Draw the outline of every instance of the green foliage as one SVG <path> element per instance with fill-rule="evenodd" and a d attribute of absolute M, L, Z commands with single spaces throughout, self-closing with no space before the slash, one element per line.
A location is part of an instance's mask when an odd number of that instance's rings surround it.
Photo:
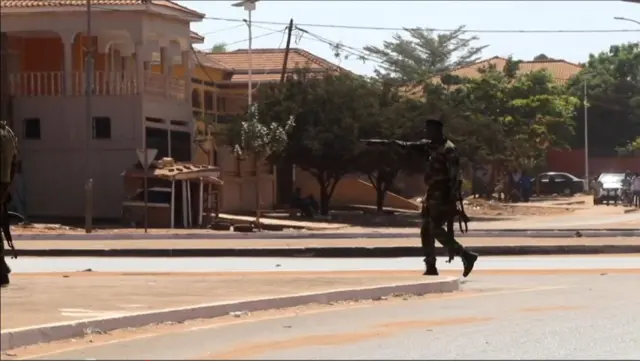
<path fill-rule="evenodd" d="M 288 138 L 288 134 L 292 129 L 295 123 L 295 118 L 291 115 L 282 122 L 260 122 L 261 117 L 260 110 L 257 104 L 253 104 L 245 115 L 236 117 L 227 129 L 227 134 L 230 144 L 233 148 L 233 152 L 238 156 L 245 156 L 247 153 L 255 155 L 259 160 L 265 158 L 275 153 L 281 152 L 286 146 Z"/>
<path fill-rule="evenodd" d="M 375 85 L 378 92 L 378 109 L 375 116 L 369 119 L 368 124 L 361 132 L 362 138 L 375 139 L 391 139 L 416 140 L 422 133 L 423 126 L 420 115 L 422 108 L 422 103 L 401 97 L 397 88 L 392 86 L 388 81 Z M 402 171 L 409 173 L 415 173 L 423 171 L 425 162 L 414 154 L 403 150 L 399 147 L 386 145 L 387 146 L 368 146 L 362 150 L 356 166 L 357 170 L 367 176 L 376 191 L 376 203 L 378 211 L 382 211 L 385 196 L 398 174 Z"/>
<path fill-rule="evenodd" d="M 585 68 L 576 76 L 569 81 L 568 88 L 572 95 L 582 98 L 584 94 L 584 84 L 587 83 L 588 107 L 588 126 L 589 134 L 594 135 L 589 137 L 590 154 L 612 155 L 616 149 L 627 147 L 640 133 L 640 42 L 610 46 L 609 52 L 602 52 L 598 54 L 591 54 Z M 576 134 L 584 135 L 584 113 L 581 108 L 576 117 Z M 584 137 L 578 135 L 571 144 L 576 147 L 584 147 Z"/>
<path fill-rule="evenodd" d="M 470 64 L 479 60 L 479 55 L 487 46 L 476 47 L 471 44 L 479 39 L 475 36 L 469 37 L 465 36 L 464 26 L 460 26 L 454 31 L 436 34 L 433 30 L 422 28 L 405 29 L 407 36 L 398 33 L 394 34 L 391 41 L 384 41 L 381 47 L 373 46 L 365 46 L 364 51 L 383 61 L 376 73 L 379 77 L 397 80 L 404 83 L 422 81 L 436 75 L 458 67 Z"/>
<path fill-rule="evenodd" d="M 313 76 L 307 69 L 300 69 L 285 82 L 262 87 L 259 97 L 262 101 L 261 110 L 261 119 L 279 124 L 285 119 L 281 114 L 294 114 L 296 120 L 285 149 L 279 156 L 285 160 L 308 172 L 316 178 L 320 187 L 320 203 L 321 213 L 327 214 L 329 202 L 337 184 L 343 176 L 353 170 L 363 145 L 359 143 L 361 127 L 376 115 L 377 103 L 376 92 L 367 79 L 347 73 L 327 74 L 322 77 Z"/>
<path fill-rule="evenodd" d="M 211 53 L 223 53 L 228 51 L 228 46 L 226 43 L 222 42 L 221 43 L 217 43 L 213 45 L 211 49 Z"/>
<path fill-rule="evenodd" d="M 633 140 L 633 141 L 629 142 L 626 146 L 622 147 L 619 147 L 617 150 L 620 155 L 640 155 L 640 135 Z"/>
<path fill-rule="evenodd" d="M 442 113 L 447 121 L 450 137 L 458 146 L 465 161 L 477 164 L 494 164 L 511 168 L 528 169 L 543 161 L 548 145 L 563 146 L 567 134 L 572 134 L 574 125 L 572 118 L 579 100 L 566 94 L 563 87 L 555 84 L 551 75 L 544 70 L 527 73 L 518 74 L 518 62 L 510 60 L 501 71 L 493 67 L 488 67 L 480 71 L 480 77 L 459 79 L 459 85 L 453 86 L 429 83 L 424 87 L 431 112 Z"/>

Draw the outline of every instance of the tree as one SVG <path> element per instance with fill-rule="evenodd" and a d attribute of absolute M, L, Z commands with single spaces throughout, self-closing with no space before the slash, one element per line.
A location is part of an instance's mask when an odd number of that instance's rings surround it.
<path fill-rule="evenodd" d="M 544 70 L 518 74 L 518 62 L 510 59 L 503 69 L 499 70 L 492 66 L 480 70 L 480 76 L 473 78 L 443 77 L 442 83 L 425 85 L 426 102 L 431 104 L 430 112 L 439 111 L 447 121 L 449 135 L 458 147 L 464 160 L 474 164 L 494 164 L 494 169 L 527 170 L 543 160 L 548 146 L 562 146 L 568 134 L 572 134 L 575 106 L 580 103 L 576 98 L 567 94 L 564 87 L 555 84 L 550 73 Z"/>
<path fill-rule="evenodd" d="M 369 125 L 360 134 L 366 138 L 412 140 L 416 140 L 416 136 L 420 136 L 423 125 L 420 121 L 420 110 L 422 110 L 422 104 L 414 100 L 401 97 L 397 88 L 387 82 L 383 82 L 379 87 L 379 105 L 378 114 L 370 119 Z M 358 170 L 367 176 L 376 192 L 376 207 L 378 212 L 382 212 L 385 197 L 400 172 L 414 173 L 423 171 L 424 159 L 420 159 L 410 152 L 404 151 L 398 147 L 388 146 L 368 146 L 361 152 L 357 166 Z"/>
<path fill-rule="evenodd" d="M 211 53 L 223 53 L 228 51 L 228 46 L 226 43 L 222 42 L 221 42 L 213 45 L 213 46 L 211 49 Z"/>
<path fill-rule="evenodd" d="M 570 91 L 573 95 L 582 99 L 584 95 L 584 86 L 586 82 L 588 110 L 588 133 L 597 136 L 589 136 L 589 146 L 590 154 L 607 156 L 615 154 L 617 149 L 633 142 L 640 132 L 640 42 L 636 42 L 611 46 L 608 52 L 602 52 L 598 54 L 591 54 L 587 63 L 583 70 L 569 81 L 568 86 Z M 579 110 L 575 119 L 577 136 L 572 140 L 572 146 L 584 148 L 584 111 Z M 581 103 L 580 108 L 585 105 Z"/>
<path fill-rule="evenodd" d="M 265 122 L 260 120 L 267 118 L 262 116 L 260 109 L 255 103 L 248 109 L 247 113 L 234 119 L 227 129 L 227 137 L 229 145 L 233 146 L 233 151 L 236 156 L 241 157 L 252 154 L 256 171 L 256 222 L 259 227 L 260 224 L 260 179 L 259 164 L 273 154 L 280 152 L 286 147 L 288 135 L 295 123 L 295 118 L 291 115 L 279 122 Z"/>
<path fill-rule="evenodd" d="M 362 126 L 376 114 L 377 103 L 376 92 L 367 79 L 347 73 L 327 74 L 321 77 L 314 76 L 304 69 L 300 69 L 283 84 L 272 84 L 261 88 L 260 97 L 266 120 L 281 123 L 283 113 L 291 111 L 296 121 L 284 150 L 279 156 L 287 161 L 308 172 L 317 180 L 320 191 L 320 213 L 324 215 L 328 214 L 330 200 L 338 183 L 343 177 L 354 169 L 359 153 L 364 146 L 359 141 Z"/>
<path fill-rule="evenodd" d="M 622 147 L 617 148 L 619 154 L 623 156 L 632 155 L 640 155 L 640 135 L 633 140 L 633 141 L 629 142 L 626 146 Z"/>
<path fill-rule="evenodd" d="M 375 46 L 367 46 L 363 48 L 365 52 L 381 61 L 381 64 L 375 73 L 380 77 L 393 79 L 402 83 L 418 82 L 455 68 L 477 62 L 480 54 L 487 46 L 476 47 L 471 44 L 479 39 L 474 36 L 466 37 L 463 25 L 450 32 L 437 34 L 432 30 L 424 28 L 407 28 L 408 37 L 398 33 L 394 34 L 391 41 L 384 41 L 381 47 Z"/>

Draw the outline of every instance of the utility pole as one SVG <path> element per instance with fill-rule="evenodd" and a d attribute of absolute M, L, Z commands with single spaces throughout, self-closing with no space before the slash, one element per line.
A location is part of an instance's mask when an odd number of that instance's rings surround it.
<path fill-rule="evenodd" d="M 290 46 L 292 34 L 293 24 L 293 18 L 291 18 L 288 27 L 288 32 L 286 46 L 284 54 L 283 66 L 280 81 L 281 83 L 284 82 L 288 64 L 288 59 L 290 50 Z"/>
<path fill-rule="evenodd" d="M 93 129 L 94 127 L 92 113 L 93 74 L 93 54 L 94 48 L 92 34 L 92 7 L 91 0 L 86 0 L 86 11 L 87 23 L 86 36 L 88 44 L 85 50 L 85 77 L 86 117 L 87 125 L 86 158 L 86 166 L 87 180 L 85 188 L 85 233 L 91 233 L 92 229 L 93 193 L 93 182 L 91 176 L 91 163 L 92 159 L 91 154 L 91 144 L 93 136 Z"/>
<path fill-rule="evenodd" d="M 275 167 L 276 181 L 276 193 L 279 203 L 285 204 L 289 203 L 295 180 L 295 168 L 291 163 L 280 160 Z M 284 54 L 283 65 L 280 79 L 280 83 L 284 83 L 288 66 L 288 62 L 293 26 L 293 18 L 291 18 L 288 27 L 288 32 L 285 50 Z M 288 180 L 287 174 L 291 176 Z"/>

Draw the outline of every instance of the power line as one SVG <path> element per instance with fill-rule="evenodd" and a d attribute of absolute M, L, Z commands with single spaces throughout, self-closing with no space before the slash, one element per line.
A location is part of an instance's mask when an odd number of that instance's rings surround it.
<path fill-rule="evenodd" d="M 498 34 L 533 34 L 538 33 L 542 34 L 546 33 L 557 34 L 561 33 L 572 34 L 614 33 L 639 33 L 640 29 L 463 29 L 467 33 L 489 34 L 493 33 Z M 398 32 L 417 29 L 439 32 L 451 32 L 459 29 L 444 29 L 424 27 L 393 27 L 371 26 L 348 25 L 338 24 L 299 23 L 296 25 L 307 27 L 329 28 L 355 30 L 374 31 L 396 31 Z M 243 19 L 215 17 L 205 16 L 204 19 L 210 20 L 230 22 L 247 22 Z M 252 25 L 259 24 L 269 25 L 288 26 L 287 22 L 261 21 L 252 20 Z M 91 8 L 109 11 L 127 11 L 125 10 L 102 5 L 93 5 Z M 58 5 L 63 1 L 47 0 L 42 0 L 43 2 Z"/>
<path fill-rule="evenodd" d="M 508 34 L 525 33 L 615 33 L 631 33 L 640 32 L 640 29 L 464 29 L 464 32 L 471 33 L 504 33 Z M 402 28 L 396 27 L 360 26 L 352 25 L 330 24 L 306 23 L 297 23 L 298 26 L 357 30 L 382 31 L 404 31 L 418 29 L 427 30 L 437 32 L 451 32 L 459 29 L 444 29 L 424 27 L 406 27 Z M 205 17 L 205 19 L 210 20 L 230 22 L 244 22 L 245 20 L 241 19 L 214 17 Z M 287 25 L 287 23 L 270 21 L 259 21 L 251 20 L 254 24 L 277 25 Z"/>

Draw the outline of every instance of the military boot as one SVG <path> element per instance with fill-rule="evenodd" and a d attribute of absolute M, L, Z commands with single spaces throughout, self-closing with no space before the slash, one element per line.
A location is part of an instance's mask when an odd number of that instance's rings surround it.
<path fill-rule="evenodd" d="M 464 250 L 460 256 L 464 266 L 463 275 L 463 277 L 467 277 L 472 271 L 474 267 L 474 265 L 478 258 L 478 254 L 468 251 L 469 250 Z"/>
<path fill-rule="evenodd" d="M 8 273 L 2 272 L 0 274 L 0 287 L 5 287 L 9 285 L 10 284 L 9 275 Z"/>
<path fill-rule="evenodd" d="M 428 276 L 438 276 L 439 274 L 438 270 L 435 264 L 426 264 L 426 269 L 423 275 Z"/>

